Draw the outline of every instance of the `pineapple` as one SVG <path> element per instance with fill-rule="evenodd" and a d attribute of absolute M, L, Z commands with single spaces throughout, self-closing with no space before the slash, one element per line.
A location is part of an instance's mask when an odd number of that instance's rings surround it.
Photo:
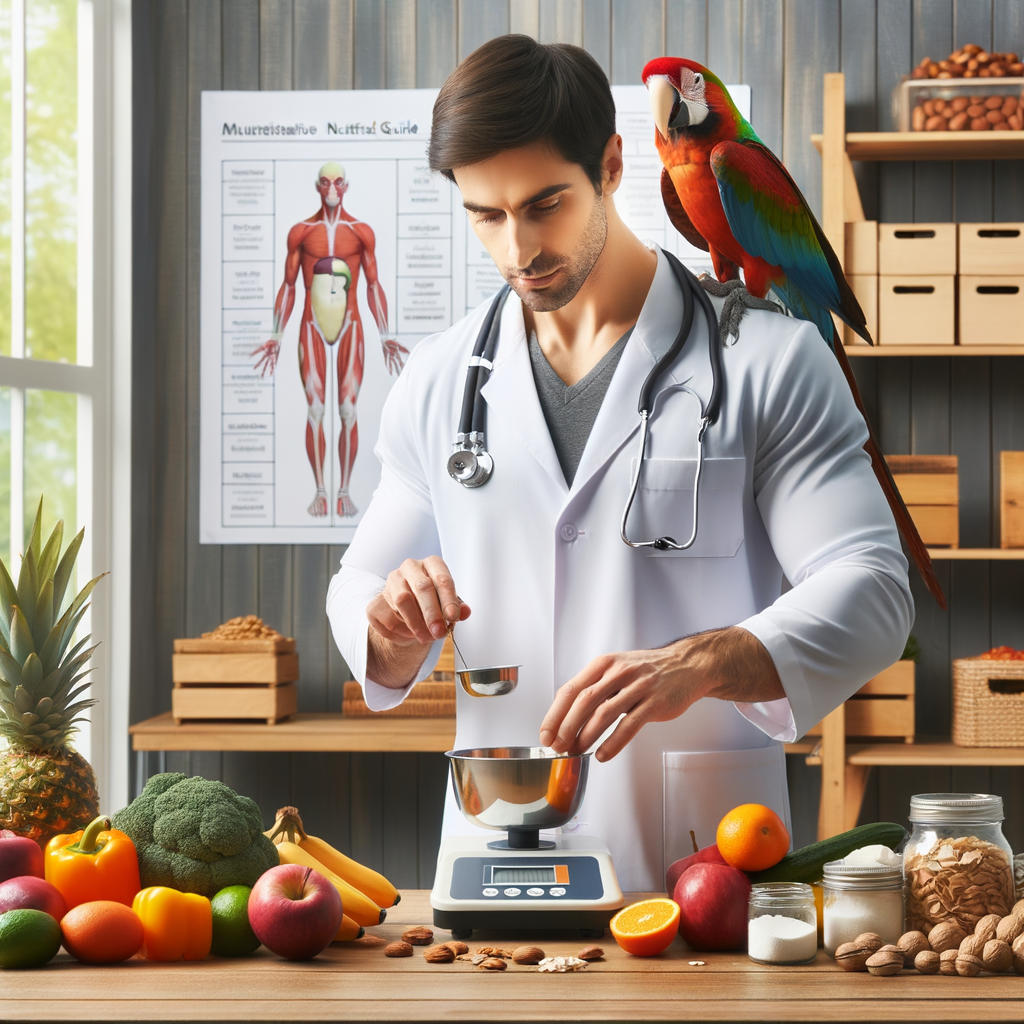
<path fill-rule="evenodd" d="M 83 828 L 98 815 L 98 795 L 93 771 L 88 762 L 69 745 L 81 712 L 97 702 L 91 699 L 75 700 L 87 689 L 88 661 L 96 646 L 88 647 L 89 635 L 68 650 L 77 625 L 86 610 L 88 597 L 101 577 L 91 580 L 62 612 L 65 594 L 84 535 L 84 529 L 71 541 L 61 558 L 63 521 L 58 522 L 44 547 L 41 542 L 41 498 L 16 586 L 0 559 L 0 736 L 7 741 L 7 748 L 0 751 L 0 829 L 8 829 L 44 844 L 54 835 Z"/>

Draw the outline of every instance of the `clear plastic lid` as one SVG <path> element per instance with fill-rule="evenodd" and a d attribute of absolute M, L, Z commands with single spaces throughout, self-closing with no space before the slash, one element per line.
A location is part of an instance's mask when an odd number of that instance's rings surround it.
<path fill-rule="evenodd" d="M 823 885 L 836 889 L 863 890 L 880 890 L 901 889 L 903 885 L 903 872 L 902 865 L 891 866 L 881 865 L 865 865 L 847 864 L 843 859 L 825 863 L 823 870 Z"/>
<path fill-rule="evenodd" d="M 911 796 L 909 820 L 916 824 L 981 824 L 1002 822 L 1004 816 L 1002 799 L 999 795 L 981 794 L 931 793 Z"/>

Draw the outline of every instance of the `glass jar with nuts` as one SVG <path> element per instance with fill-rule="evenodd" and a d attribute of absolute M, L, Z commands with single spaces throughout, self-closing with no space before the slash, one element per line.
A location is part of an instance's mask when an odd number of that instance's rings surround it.
<path fill-rule="evenodd" d="M 965 935 L 973 934 L 980 920 L 990 915 L 1007 916 L 1014 904 L 1013 853 L 1002 832 L 1003 809 L 1001 797 L 984 794 L 923 794 L 912 797 L 910 819 L 914 828 L 904 851 L 904 875 L 906 882 L 906 926 L 929 935 L 937 926 L 954 927 Z"/>

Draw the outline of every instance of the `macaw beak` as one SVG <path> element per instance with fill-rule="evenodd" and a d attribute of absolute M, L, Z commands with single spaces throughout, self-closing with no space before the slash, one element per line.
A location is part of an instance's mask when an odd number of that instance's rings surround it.
<path fill-rule="evenodd" d="M 673 109 L 679 98 L 679 94 L 668 78 L 660 75 L 651 77 L 647 83 L 650 105 L 656 126 L 663 139 L 668 142 L 669 120 Z"/>

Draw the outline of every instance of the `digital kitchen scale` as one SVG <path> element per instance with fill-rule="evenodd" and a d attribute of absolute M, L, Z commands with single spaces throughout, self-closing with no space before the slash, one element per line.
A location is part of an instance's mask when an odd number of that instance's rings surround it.
<path fill-rule="evenodd" d="M 579 929 L 585 937 L 600 937 L 612 915 L 625 904 L 607 846 L 593 836 L 559 835 L 541 841 L 540 830 L 558 828 L 573 819 L 585 793 L 590 754 L 560 755 L 541 747 L 476 748 L 449 752 L 454 794 L 464 817 L 478 827 L 507 832 L 507 838 L 488 842 L 484 836 L 447 836 L 442 840 L 431 898 L 434 926 L 451 930 L 455 938 L 468 938 L 474 929 Z"/>

